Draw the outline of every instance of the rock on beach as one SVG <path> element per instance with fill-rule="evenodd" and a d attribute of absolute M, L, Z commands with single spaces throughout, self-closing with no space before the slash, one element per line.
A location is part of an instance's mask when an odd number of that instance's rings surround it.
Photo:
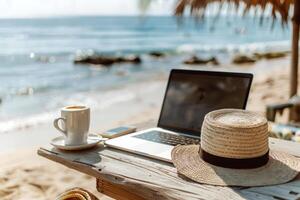
<path fill-rule="evenodd" d="M 193 65 L 203 65 L 208 64 L 219 65 L 219 63 L 217 59 L 215 58 L 217 57 L 212 57 L 208 59 L 203 59 L 196 56 L 192 56 L 192 57 L 188 59 L 183 62 L 184 64 Z"/>
<path fill-rule="evenodd" d="M 151 56 L 157 58 L 165 57 L 165 54 L 161 52 L 157 51 L 153 51 L 148 54 Z"/>
<path fill-rule="evenodd" d="M 138 56 L 128 56 L 116 57 L 110 56 L 96 55 L 92 55 L 94 56 L 76 57 L 74 60 L 74 64 L 89 64 L 98 65 L 109 66 L 116 63 L 129 63 L 138 64 L 142 62 L 141 58 Z"/>
<path fill-rule="evenodd" d="M 254 57 L 258 59 L 269 59 L 282 58 L 287 56 L 288 52 L 269 52 L 265 53 L 254 53 Z"/>
<path fill-rule="evenodd" d="M 257 60 L 254 58 L 249 56 L 243 55 L 237 55 L 233 58 L 232 63 L 237 64 L 251 64 L 256 62 Z"/>

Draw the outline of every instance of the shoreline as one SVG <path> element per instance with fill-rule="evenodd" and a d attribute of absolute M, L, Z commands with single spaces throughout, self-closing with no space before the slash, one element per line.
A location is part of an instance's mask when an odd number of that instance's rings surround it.
<path fill-rule="evenodd" d="M 83 104 L 88 106 L 93 110 L 91 111 L 97 113 L 103 111 L 105 112 L 112 108 L 117 104 L 122 103 L 139 101 L 144 95 L 148 96 L 148 93 L 152 93 L 158 87 L 165 87 L 165 81 L 168 77 L 164 74 L 158 74 L 158 76 L 154 78 L 153 77 L 149 77 L 141 82 L 128 83 L 122 86 L 115 86 L 110 89 L 95 91 L 90 91 L 74 93 L 67 98 L 70 99 L 75 98 L 71 101 L 66 100 L 62 107 L 67 105 L 78 104 Z M 29 115 L 26 117 L 22 117 L 1 121 L 0 124 L 0 134 L 9 134 L 15 132 L 22 131 L 33 128 L 33 129 L 37 126 L 42 126 L 46 124 L 52 123 L 53 119 L 57 117 L 60 113 L 60 108 L 56 108 L 51 111 Z M 145 103 L 151 103 L 146 101 L 145 101 Z"/>
<path fill-rule="evenodd" d="M 137 86 L 133 85 L 129 86 L 130 89 L 134 90 L 135 95 L 130 96 L 130 98 L 118 99 L 111 106 L 94 109 L 91 106 L 91 120 L 90 133 L 98 133 L 120 125 L 133 124 L 148 120 L 150 118 L 158 118 L 160 108 L 166 84 L 164 81 L 158 80 L 154 81 L 148 81 Z M 41 145 L 46 144 L 53 138 L 62 135 L 53 126 L 53 121 L 51 119 L 45 123 L 36 124 L 35 126 L 27 127 L 18 130 L 14 130 L 0 134 L 0 150 L 1 152 L 18 150 L 24 148 L 37 148 Z M 54 117 L 58 117 L 61 111 L 57 111 Z M 147 91 L 144 87 L 148 87 Z"/>

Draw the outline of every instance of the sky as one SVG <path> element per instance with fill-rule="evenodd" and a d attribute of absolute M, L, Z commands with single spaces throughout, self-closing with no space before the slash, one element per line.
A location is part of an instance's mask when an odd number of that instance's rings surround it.
<path fill-rule="evenodd" d="M 0 0 L 0 18 L 31 18 L 38 17 L 61 16 L 86 15 L 140 15 L 142 11 L 138 8 L 139 0 Z M 175 0 L 153 0 L 148 10 L 147 9 L 147 14 L 152 15 L 171 15 L 174 8 L 174 4 Z"/>

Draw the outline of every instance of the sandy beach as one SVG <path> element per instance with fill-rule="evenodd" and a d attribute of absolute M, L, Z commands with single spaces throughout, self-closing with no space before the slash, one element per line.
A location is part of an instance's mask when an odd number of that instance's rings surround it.
<path fill-rule="evenodd" d="M 0 147 L 1 151 L 0 160 L 0 198 L 4 200 L 15 199 L 13 200 L 30 199 L 53 199 L 61 192 L 72 187 L 82 187 L 96 194 L 103 199 L 111 199 L 96 192 L 95 185 L 95 179 L 86 175 L 78 173 L 72 170 L 37 156 L 36 151 L 38 147 L 49 143 L 52 138 L 59 135 L 52 126 L 52 122 L 49 122 L 31 127 L 16 131 L 4 133 L 0 135 Z M 111 107 L 96 110 L 92 110 L 91 132 L 98 133 L 102 131 L 119 125 L 132 124 L 152 119 L 157 119 L 158 117 L 161 104 L 166 84 L 167 76 L 163 75 L 154 80 L 150 80 L 136 85 L 131 85 L 128 89 L 134 91 L 135 96 L 125 101 L 120 102 Z M 253 65 L 233 66 L 229 70 L 253 72 L 255 76 L 250 95 L 247 108 L 264 114 L 266 104 L 281 102 L 288 99 L 289 74 L 289 57 L 281 59 L 262 60 Z M 222 70 L 225 66 L 210 68 L 216 70 Z M 201 69 L 202 67 L 194 65 L 193 69 Z M 144 90 L 145 87 L 149 89 Z"/>

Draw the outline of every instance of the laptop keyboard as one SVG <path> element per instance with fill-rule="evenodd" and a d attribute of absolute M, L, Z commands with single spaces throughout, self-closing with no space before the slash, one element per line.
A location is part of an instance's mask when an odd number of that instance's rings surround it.
<path fill-rule="evenodd" d="M 149 131 L 151 132 L 147 132 L 137 135 L 133 136 L 133 137 L 141 139 L 158 143 L 170 145 L 175 146 L 179 144 L 183 145 L 194 144 L 199 144 L 200 142 L 200 140 L 195 138 L 185 136 L 170 134 L 165 132 L 155 131 Z"/>

